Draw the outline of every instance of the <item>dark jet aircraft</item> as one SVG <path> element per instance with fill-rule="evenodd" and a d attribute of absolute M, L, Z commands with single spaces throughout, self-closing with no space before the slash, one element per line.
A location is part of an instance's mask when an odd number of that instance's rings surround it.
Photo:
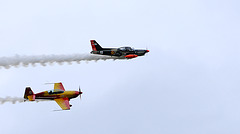
<path fill-rule="evenodd" d="M 139 56 L 143 56 L 150 51 L 148 50 L 134 49 L 130 47 L 126 47 L 114 48 L 103 48 L 94 40 L 90 40 L 93 52 L 92 50 L 91 53 L 93 54 L 106 55 L 111 56 L 115 56 L 129 59 L 138 57 Z"/>

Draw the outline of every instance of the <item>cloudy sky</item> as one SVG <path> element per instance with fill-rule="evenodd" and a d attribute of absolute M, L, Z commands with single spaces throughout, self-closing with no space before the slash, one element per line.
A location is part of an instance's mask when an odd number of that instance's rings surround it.
<path fill-rule="evenodd" d="M 178 133 L 185 134 L 224 134 L 228 133 L 239 134 L 240 112 L 239 68 L 240 36 L 240 2 L 236 0 L 185 0 L 181 1 L 175 0 L 164 1 L 154 0 L 119 0 L 115 1 L 107 0 L 92 0 L 84 1 L 70 0 L 66 1 L 60 0 L 43 0 L 39 1 L 25 0 L 11 0 L 9 1 L 0 1 L 0 57 L 8 57 L 16 55 L 40 55 L 86 53 L 91 52 L 90 39 L 95 39 L 100 44 L 105 47 L 131 46 L 135 48 L 148 48 L 151 52 L 145 56 L 130 60 L 113 61 L 111 60 L 68 65 L 68 63 L 43 67 L 42 65 L 5 69 L 0 69 L 0 97 L 12 96 L 23 97 L 25 86 L 31 86 L 34 92 L 52 89 L 53 85 L 43 85 L 48 82 L 62 82 L 67 90 L 77 90 L 80 84 L 83 91 L 82 101 L 78 98 L 71 100 L 72 107 L 70 111 L 53 112 L 61 108 L 55 102 L 23 103 L 12 104 L 6 103 L 0 106 L 0 134 L 21 134 L 30 132 L 36 134 L 48 133 L 93 134 L 121 134 L 125 133 L 130 134 L 134 133 L 139 134 L 174 134 Z"/>

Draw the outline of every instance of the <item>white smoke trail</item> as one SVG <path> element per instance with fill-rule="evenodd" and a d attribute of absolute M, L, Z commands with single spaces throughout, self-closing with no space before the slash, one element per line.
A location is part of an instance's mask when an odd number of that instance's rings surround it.
<path fill-rule="evenodd" d="M 23 99 L 25 98 L 15 97 L 9 97 L 9 96 L 5 98 L 0 98 L 0 104 L 3 104 L 7 102 L 11 102 L 12 104 L 16 104 L 16 102 L 23 103 L 21 102 L 30 101 L 28 100 Z M 37 99 L 33 102 L 37 102 L 38 104 L 38 102 L 47 101 L 52 101 L 50 100 L 41 100 Z"/>
<path fill-rule="evenodd" d="M 123 57 L 115 57 L 98 55 L 86 54 L 73 54 L 71 55 L 47 55 L 29 56 L 21 56 L 17 55 L 12 57 L 0 57 L 0 67 L 4 67 L 4 68 L 8 69 L 13 66 L 16 67 L 21 66 L 28 67 L 28 65 L 32 65 L 34 68 L 36 65 L 37 64 L 41 64 L 39 65 L 45 66 L 48 64 L 53 65 L 53 63 L 57 63 L 60 65 L 61 65 L 65 62 L 72 64 L 72 62 L 77 62 L 78 64 L 82 61 L 87 61 L 85 62 L 92 61 L 104 60 L 113 59 L 113 60 L 120 59 L 126 59 Z"/>
<path fill-rule="evenodd" d="M 14 97 L 8 97 L 4 98 L 0 98 L 0 104 L 4 104 L 6 102 L 12 102 L 10 103 L 15 104 L 17 102 L 22 103 L 20 102 L 24 102 L 24 98 Z"/>

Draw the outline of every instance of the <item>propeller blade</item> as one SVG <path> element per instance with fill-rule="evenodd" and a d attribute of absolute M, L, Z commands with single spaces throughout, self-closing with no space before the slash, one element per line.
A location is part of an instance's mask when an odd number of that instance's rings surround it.
<path fill-rule="evenodd" d="M 80 101 L 81 99 L 82 92 L 80 87 L 80 85 L 79 87 L 79 91 Z"/>
<path fill-rule="evenodd" d="M 79 92 L 81 92 L 81 89 L 79 85 Z"/>

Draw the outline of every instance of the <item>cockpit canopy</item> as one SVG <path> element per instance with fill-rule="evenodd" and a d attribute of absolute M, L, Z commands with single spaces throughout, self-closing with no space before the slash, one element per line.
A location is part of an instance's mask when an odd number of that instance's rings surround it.
<path fill-rule="evenodd" d="M 120 47 L 119 50 L 122 51 L 134 51 L 134 48 L 128 47 Z"/>
<path fill-rule="evenodd" d="M 60 89 L 51 89 L 53 90 L 49 90 L 48 93 L 51 94 L 57 94 L 64 93 L 64 91 Z"/>

